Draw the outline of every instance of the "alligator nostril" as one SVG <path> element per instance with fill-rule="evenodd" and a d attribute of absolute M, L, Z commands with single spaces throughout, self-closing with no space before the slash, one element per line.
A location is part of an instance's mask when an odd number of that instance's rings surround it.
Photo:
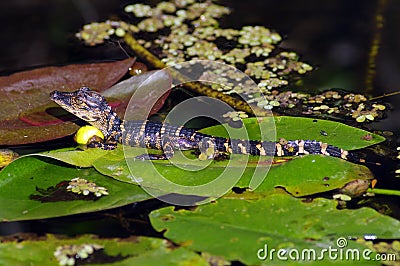
<path fill-rule="evenodd" d="M 50 97 L 53 101 L 57 96 L 58 98 L 58 91 L 54 91 L 50 93 Z"/>

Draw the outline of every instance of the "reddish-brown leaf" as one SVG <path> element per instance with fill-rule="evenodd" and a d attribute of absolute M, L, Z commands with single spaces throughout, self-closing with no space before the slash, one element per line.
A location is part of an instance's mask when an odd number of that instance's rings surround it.
<path fill-rule="evenodd" d="M 0 145 L 11 145 L 33 143 L 59 138 L 73 133 L 78 128 L 73 122 L 61 123 L 62 121 L 50 115 L 45 111 L 52 107 L 58 107 L 49 100 L 49 93 L 54 90 L 72 91 L 83 86 L 87 86 L 95 90 L 100 91 L 107 89 L 118 81 L 128 70 L 135 60 L 131 58 L 126 60 L 109 63 L 78 64 L 59 67 L 48 67 L 20 72 L 7 76 L 0 77 Z"/>
<path fill-rule="evenodd" d="M 156 71 L 150 71 L 140 75 L 134 76 L 126 80 L 120 82 L 116 84 L 102 93 L 108 100 L 108 102 L 114 109 L 120 117 L 123 117 L 128 120 L 145 120 L 149 116 L 158 112 L 164 104 L 170 93 L 172 82 L 172 78 L 170 74 L 167 70 L 158 70 Z"/>

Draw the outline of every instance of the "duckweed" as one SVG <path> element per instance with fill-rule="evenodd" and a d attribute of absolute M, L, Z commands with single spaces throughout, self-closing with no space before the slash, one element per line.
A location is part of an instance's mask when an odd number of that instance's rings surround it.
<path fill-rule="evenodd" d="M 291 83 L 314 69 L 311 65 L 301 61 L 298 53 L 275 47 L 283 40 L 280 34 L 262 25 L 244 26 L 240 29 L 224 28 L 219 27 L 219 22 L 225 15 L 230 14 L 231 10 L 224 6 L 216 4 L 211 1 L 173 0 L 160 2 L 154 6 L 142 4 L 129 4 L 123 10 L 136 19 L 137 25 L 121 21 L 109 21 L 85 25 L 77 37 L 81 39 L 88 45 L 94 45 L 102 43 L 113 36 L 122 37 L 128 32 L 134 36 L 141 45 L 160 58 L 165 65 L 170 66 L 193 59 L 208 60 L 213 60 L 229 64 L 241 70 L 255 81 L 259 86 L 253 86 L 230 75 L 235 72 L 224 73 L 216 69 L 207 69 L 202 75 L 212 76 L 216 83 L 225 85 L 212 84 L 211 88 L 225 94 L 235 95 L 240 94 L 247 102 L 266 109 L 277 109 L 284 112 L 289 108 L 292 115 L 310 115 L 317 116 L 325 114 L 351 118 L 360 123 L 373 121 L 383 116 L 386 106 L 375 102 L 370 103 L 364 95 L 331 90 L 314 95 L 292 91 Z M 153 37 L 149 38 L 148 33 L 156 33 L 157 37 Z"/>

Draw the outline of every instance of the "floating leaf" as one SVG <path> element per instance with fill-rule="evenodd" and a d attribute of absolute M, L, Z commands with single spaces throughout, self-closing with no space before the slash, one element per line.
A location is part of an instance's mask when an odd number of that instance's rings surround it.
<path fill-rule="evenodd" d="M 118 149 L 99 158 L 93 162 L 94 167 L 103 174 L 125 182 L 135 183 L 138 179 L 141 185 L 171 192 L 174 186 L 169 187 L 159 181 L 156 175 L 161 175 L 175 184 L 186 186 L 199 186 L 215 180 L 228 169 L 230 180 L 239 180 L 230 184 L 240 187 L 249 187 L 255 168 L 259 162 L 257 157 L 251 157 L 248 163 L 244 160 L 237 159 L 229 162 L 229 168 L 227 168 L 228 162 L 224 161 L 214 161 L 205 170 L 193 171 L 187 170 L 190 166 L 184 163 L 185 159 L 182 155 L 175 155 L 174 161 L 175 165 L 171 165 L 168 161 L 160 161 L 154 162 L 135 160 L 133 164 L 134 169 L 129 170 L 125 160 L 133 160 L 133 157 L 145 153 L 145 149 L 132 148 L 131 157 L 125 157 L 122 151 Z M 257 187 L 257 191 L 271 190 L 276 187 L 283 187 L 291 194 L 298 197 L 324 192 L 343 187 L 347 183 L 357 179 L 364 180 L 373 180 L 373 175 L 367 167 L 335 158 L 319 155 L 309 155 L 276 166 L 272 166 L 269 172 L 261 170 L 261 174 L 265 174 L 261 184 Z M 175 189 L 174 193 L 187 194 L 194 194 L 191 190 L 185 187 Z M 206 196 L 213 196 L 213 190 L 208 190 L 197 195 Z M 188 152 L 183 152 L 186 156 L 195 160 L 195 157 Z M 192 162 L 192 167 L 199 166 L 196 162 Z M 241 176 L 242 169 L 245 168 Z"/>
<path fill-rule="evenodd" d="M 284 187 L 287 191 L 296 196 L 303 196 L 323 192 L 342 187 L 347 183 L 357 179 L 366 180 L 372 179 L 373 175 L 367 167 L 340 159 L 321 155 L 311 155 L 299 158 L 283 164 L 272 167 L 268 173 L 264 170 L 265 176 L 263 183 L 258 187 L 258 191 L 270 190 L 276 187 Z M 372 139 L 368 140 L 362 139 L 369 132 L 330 121 L 288 117 L 276 117 L 275 121 L 277 138 L 298 139 L 316 139 L 349 149 L 359 149 L 380 142 L 385 138 L 372 134 Z M 199 171 L 188 171 L 172 165 L 167 161 L 151 162 L 145 162 L 138 160 L 134 162 L 134 173 L 140 173 L 136 178 L 143 179 L 142 186 L 161 187 L 154 177 L 159 173 L 172 182 L 183 185 L 192 186 L 204 184 L 218 177 L 227 167 L 227 161 L 214 161 L 206 169 Z M 132 173 L 128 171 L 125 159 L 117 150 L 98 159 L 93 165 L 102 173 L 124 181 L 132 181 Z M 259 119 L 251 118 L 243 120 L 250 138 L 259 139 L 259 127 L 272 125 L 268 118 Z M 262 167 L 256 156 L 251 156 L 237 186 L 242 187 L 248 187 L 256 166 Z M 230 162 L 229 169 L 233 172 L 232 178 L 239 178 L 244 161 L 239 158 L 235 162 Z M 218 136 L 227 136 L 224 126 L 216 126 L 201 130 L 206 133 Z M 144 149 L 136 148 L 131 157 L 144 153 Z M 180 161 L 183 165 L 184 160 L 177 154 L 174 162 L 179 166 Z M 183 188 L 175 193 L 191 194 L 189 190 Z M 195 158 L 188 152 L 184 153 L 188 158 Z M 115 174 L 111 169 L 124 169 Z M 327 136 L 320 134 L 322 129 L 327 132 Z M 195 159 L 191 164 L 197 164 Z M 266 128 L 268 137 L 268 130 L 274 130 Z M 268 164 L 267 157 L 264 162 Z M 232 127 L 230 130 L 235 131 Z"/>
<path fill-rule="evenodd" d="M 288 252 L 294 248 L 301 253 L 304 249 L 313 249 L 319 257 L 323 248 L 341 249 L 344 254 L 347 250 L 354 249 L 359 250 L 361 260 L 369 265 L 379 265 L 379 262 L 373 260 L 365 261 L 360 253 L 367 248 L 349 239 L 370 234 L 382 238 L 400 238 L 400 222 L 390 217 L 384 216 L 369 208 L 363 208 L 356 210 L 337 210 L 335 201 L 324 199 L 315 199 L 311 202 L 307 203 L 284 194 L 272 194 L 256 200 L 246 200 L 246 195 L 240 195 L 241 198 L 230 199 L 222 198 L 215 202 L 197 207 L 194 211 L 182 210 L 175 211 L 173 206 L 153 211 L 150 215 L 150 219 L 153 226 L 157 231 L 165 231 L 164 236 L 174 242 L 199 252 L 206 252 L 223 257 L 228 260 L 240 261 L 246 264 L 253 265 L 279 263 L 279 259 L 276 256 L 279 249 L 284 249 Z M 348 265 L 348 260 L 329 260 L 329 256 L 325 254 L 322 261 L 310 260 L 325 266 L 328 262 Z M 268 255 L 265 260 L 261 260 L 256 256 L 260 249 L 264 249 L 267 244 L 267 254 L 263 250 L 260 255 Z M 289 260 L 284 262 L 301 263 L 311 263 L 306 260 Z M 340 237 L 345 243 L 344 248 L 339 248 L 337 242 Z M 276 251 L 273 259 L 269 256 L 272 249 Z M 370 254 L 372 259 L 375 254 Z M 288 257 L 288 253 L 282 253 Z"/>
<path fill-rule="evenodd" d="M 65 247 L 67 245 L 95 245 L 103 247 L 89 255 L 88 259 L 83 259 L 75 258 L 78 265 L 84 264 L 90 262 L 90 265 L 104 265 L 105 261 L 110 265 L 118 265 L 122 266 L 137 265 L 159 265 L 162 260 L 162 265 L 175 266 L 178 262 L 184 265 L 209 265 L 203 258 L 194 252 L 182 247 L 173 247 L 172 243 L 161 239 L 146 237 L 133 237 L 127 240 L 119 239 L 100 239 L 94 236 L 86 235 L 74 238 L 58 237 L 50 234 L 45 237 L 35 240 L 33 239 L 15 242 L 7 241 L 7 239 L 0 239 L 0 265 L 37 265 L 48 266 L 59 265 L 59 262 L 53 253 L 59 248 Z"/>
<path fill-rule="evenodd" d="M 81 150 L 77 150 L 74 148 L 68 148 L 64 149 L 56 150 L 53 151 L 45 152 L 38 154 L 32 154 L 32 156 L 41 156 L 50 158 L 61 161 L 65 163 L 80 167 L 91 167 L 96 160 L 110 153 L 110 151 L 101 149 L 88 149 L 83 151 Z"/>
<path fill-rule="evenodd" d="M 277 116 L 273 118 L 268 117 L 244 119 L 245 125 L 249 134 L 249 138 L 254 139 L 260 139 L 260 128 L 263 128 L 268 132 L 266 136 L 270 136 L 274 137 L 274 129 L 269 128 L 272 124 L 271 119 L 274 119 L 274 123 L 276 128 L 276 140 L 283 138 L 287 140 L 294 140 L 298 139 L 307 140 L 315 140 L 320 141 L 348 150 L 352 150 L 364 148 L 381 142 L 385 140 L 385 138 L 379 135 L 357 128 L 346 125 L 342 123 L 327 120 L 299 117 L 281 116 Z M 220 126 L 213 126 L 200 131 L 207 134 L 212 134 L 226 137 L 227 135 L 226 130 Z M 368 133 L 373 138 L 365 139 L 365 137 Z"/>
<path fill-rule="evenodd" d="M 256 191 L 271 190 L 276 187 L 283 187 L 294 196 L 304 196 L 340 188 L 354 180 L 369 180 L 373 178 L 372 174 L 367 167 L 340 159 L 321 155 L 309 155 L 276 165 L 273 165 L 269 172 L 262 166 L 270 164 L 270 158 L 254 156 L 250 156 L 248 163 L 244 155 L 235 156 L 226 161 L 200 162 L 190 151 L 186 151 L 181 154 L 177 152 L 173 159 L 174 165 L 167 161 L 150 161 L 134 160 L 135 156 L 147 153 L 146 149 L 124 147 L 124 149 L 119 145 L 115 151 L 102 151 L 98 149 L 91 149 L 84 151 L 56 151 L 44 155 L 78 166 L 93 166 L 100 172 L 121 181 L 132 183 L 140 182 L 144 187 L 156 188 L 162 191 L 186 194 L 194 194 L 191 190 L 186 187 L 175 189 L 174 185 L 169 186 L 161 183 L 156 177 L 160 175 L 175 184 L 186 186 L 194 186 L 206 184 L 217 178 L 225 171 L 229 172 L 229 181 L 234 186 L 256 188 L 250 184 L 257 166 L 259 171 L 258 176 L 262 182 Z M 343 135 L 356 137 L 346 137 L 348 147 L 358 148 L 376 143 L 383 139 L 377 135 L 373 135 L 371 140 L 366 140 L 358 137 L 368 132 L 349 127 L 339 123 L 323 121 L 314 122 L 306 119 L 296 123 L 296 119 L 279 117 L 276 121 L 277 134 L 281 136 L 285 134 L 291 138 L 298 139 L 291 133 L 292 129 L 298 132 L 299 138 L 306 136 L 304 132 L 309 126 L 308 120 L 312 125 L 319 122 L 329 132 L 327 136 L 320 134 L 320 128 L 314 129 L 317 133 L 310 132 L 311 137 L 315 136 L 323 139 L 328 138 L 328 142 L 334 145 L 343 143 L 342 139 L 338 137 Z M 258 138 L 259 130 L 256 119 L 244 119 L 243 121 L 251 138 Z M 210 134 L 217 135 L 225 135 L 225 130 L 221 125 L 203 130 Z M 194 170 L 204 163 L 211 163 L 204 170 Z M 202 194 L 195 195 L 210 196 L 212 190 L 207 190 Z M 259 124 L 262 126 L 269 123 L 263 119 Z M 131 169 L 127 166 L 127 161 L 131 163 Z M 352 135 L 343 130 L 352 131 Z M 334 133 L 330 128 L 337 128 Z M 302 131 L 298 127 L 303 127 Z M 187 158 L 191 159 L 188 163 Z"/>
<path fill-rule="evenodd" d="M 214 196 L 214 189 L 194 193 L 184 187 L 171 191 L 170 187 L 164 187 L 154 175 L 159 174 L 176 184 L 191 186 L 206 184 L 215 179 L 228 168 L 230 180 L 240 180 L 235 186 L 248 187 L 255 168 L 260 163 L 257 156 L 251 156 L 249 163 L 240 155 L 227 161 L 211 161 L 209 166 L 203 170 L 190 171 L 201 163 L 190 151 L 186 151 L 182 154 L 177 153 L 174 157 L 175 166 L 168 161 L 148 161 L 136 160 L 133 165 L 133 169 L 128 168 L 126 161 L 132 160 L 135 156 L 145 153 L 146 149 L 122 147 L 120 144 L 117 149 L 112 151 L 106 151 L 99 149 L 90 149 L 83 151 L 64 149 L 21 158 L 15 161 L 0 173 L 0 198 L 5 207 L 1 209 L 0 218 L 10 220 L 32 219 L 58 216 L 109 208 L 119 206 L 150 197 L 135 185 L 122 183 L 108 179 L 104 175 L 110 176 L 118 180 L 135 184 L 139 182 L 142 186 L 159 190 L 162 195 L 168 192 L 204 196 Z M 352 163 L 336 158 L 319 155 L 309 155 L 277 166 L 273 166 L 269 172 L 263 176 L 263 181 L 256 191 L 270 191 L 277 187 L 282 187 L 295 196 L 303 196 L 343 187 L 347 183 L 358 179 L 367 180 L 372 178 L 370 171 L 364 166 Z M 29 196 L 37 194 L 37 189 L 44 191 L 49 188 L 56 187 L 59 183 L 76 177 L 81 177 L 107 188 L 110 195 L 106 196 L 92 204 L 88 204 L 84 201 L 58 202 L 51 202 L 41 203 L 36 200 L 29 200 Z M 76 169 L 63 166 L 53 161 L 47 161 L 51 158 L 76 166 L 85 167 L 94 166 L 99 172 L 89 169 Z M 244 123 L 248 128 L 250 137 L 257 135 L 254 123 L 255 119 L 245 119 Z M 59 208 L 60 203 L 72 205 L 68 208 Z M 277 122 L 278 135 L 282 130 Z M 185 156 L 192 159 L 188 165 Z M 117 190 L 122 192 L 114 193 L 113 188 Z M 36 156 L 50 157 L 41 159 Z M 216 133 L 220 128 L 214 127 Z M 264 160 L 268 164 L 268 157 Z M 185 170 L 179 166 L 186 166 Z"/>
<path fill-rule="evenodd" d="M 141 188 L 135 185 L 117 181 L 102 175 L 92 168 L 80 169 L 57 163 L 57 161 L 42 157 L 32 156 L 21 157 L 5 168 L 0 173 L 0 200 L 1 204 L 0 213 L 0 221 L 11 221 L 37 219 L 62 216 L 80 213 L 90 212 L 113 208 L 125 205 L 150 198 Z M 66 188 L 70 180 L 77 177 L 80 177 L 95 183 L 99 186 L 106 188 L 109 194 L 97 199 L 89 197 L 78 196 L 71 192 L 68 192 Z"/>
<path fill-rule="evenodd" d="M 257 165 L 262 170 L 263 161 L 268 165 L 268 157 L 259 162 L 258 156 L 250 156 L 248 163 L 245 156 L 240 155 L 225 161 L 212 161 L 200 162 L 190 151 L 186 151 L 182 154 L 177 153 L 174 157 L 174 166 L 168 161 L 146 161 L 138 160 L 132 161 L 135 156 L 145 153 L 146 149 L 123 147 L 119 144 L 117 149 L 112 151 L 106 151 L 99 149 L 90 149 L 83 151 L 66 149 L 44 153 L 39 155 L 56 159 L 75 166 L 86 167 L 94 166 L 102 175 L 92 169 L 82 169 L 66 168 L 53 163 L 47 163 L 35 157 L 18 159 L 0 173 L 1 180 L 9 180 L 14 182 L 3 181 L 3 185 L 12 187 L 1 189 L 0 197 L 7 201 L 14 201 L 16 187 L 23 187 L 22 192 L 25 191 L 21 199 L 25 199 L 35 192 L 36 186 L 44 189 L 53 186 L 64 180 L 79 177 L 87 179 L 81 172 L 89 171 L 97 178 L 104 178 L 104 174 L 118 180 L 135 184 L 139 183 L 145 187 L 159 190 L 161 194 L 172 192 L 188 195 L 208 196 L 223 195 L 220 191 L 218 186 L 208 190 L 197 191 L 195 186 L 205 184 L 212 181 L 221 175 L 224 171 L 228 171 L 229 181 L 227 191 L 234 185 L 241 187 L 248 187 Z M 354 180 L 372 180 L 372 174 L 365 166 L 348 162 L 338 158 L 319 155 L 309 155 L 272 167 L 268 173 L 264 170 L 260 185 L 256 191 L 270 191 L 277 187 L 282 187 L 295 196 L 302 196 L 314 194 L 339 188 Z M 11 213 L 20 213 L 20 216 L 6 216 L 7 219 L 29 219 L 33 218 L 21 213 L 28 208 L 32 202 L 28 202 L 28 207 L 22 206 L 18 212 L 12 209 Z M 127 195 L 134 195 L 139 188 L 133 185 L 125 184 L 135 192 L 118 193 L 126 199 L 121 201 L 118 206 L 131 202 Z M 248 127 L 250 136 L 254 138 L 257 134 L 254 123 L 255 119 L 244 119 L 244 124 Z M 173 182 L 183 186 L 177 189 L 173 186 L 166 186 L 157 179 L 157 174 Z M 360 146 L 375 142 L 359 139 L 357 135 L 356 144 Z M 278 136 L 284 130 L 288 130 L 288 124 L 281 128 L 282 124 L 277 123 Z M 29 177 L 42 176 L 51 176 L 51 180 L 43 179 L 29 179 Z M 54 214 L 46 210 L 46 217 L 59 216 L 58 209 Z M 203 163 L 211 163 L 203 170 L 194 169 Z M 100 208 L 109 208 L 114 206 L 107 203 Z M 99 186 L 108 187 L 100 182 L 94 180 Z M 214 128 L 215 135 L 219 132 L 219 126 Z M 6 204 L 10 209 L 19 205 Z M 133 162 L 130 170 L 127 161 Z M 329 134 L 333 142 L 335 134 Z M 54 178 L 52 173 L 57 173 L 58 179 Z M 109 198 L 114 194 L 110 191 L 110 195 L 103 198 Z M 348 137 L 348 143 L 352 143 L 352 138 Z M 187 163 L 185 156 L 192 160 Z M 184 186 L 193 187 L 192 191 Z M 86 210 L 76 210 L 77 213 Z M 60 215 L 67 215 L 70 211 Z M 35 217 L 39 217 L 37 213 L 34 213 Z M 378 139 L 375 135 L 373 139 Z"/>
<path fill-rule="evenodd" d="M 50 115 L 45 111 L 58 105 L 52 103 L 49 97 L 50 92 L 57 89 L 59 90 L 72 91 L 82 86 L 88 86 L 94 89 L 101 91 L 109 87 L 120 79 L 128 70 L 134 60 L 133 58 L 111 63 L 105 63 L 70 65 L 59 67 L 47 67 L 26 71 L 20 72 L 7 76 L 0 77 L 0 104 L 2 107 L 0 110 L 0 145 L 10 145 L 32 143 L 59 138 L 71 134 L 77 130 L 77 126 L 70 122 L 64 123 Z"/>
<path fill-rule="evenodd" d="M 281 187 L 294 196 L 299 197 L 329 191 L 334 189 L 341 188 L 348 183 L 354 180 L 373 180 L 373 175 L 369 169 L 365 166 L 352 163 L 336 158 L 320 155 L 309 155 L 288 162 L 271 167 L 270 171 L 261 184 L 257 187 L 256 191 L 267 191 L 277 187 Z M 243 176 L 237 185 L 239 187 L 250 187 L 250 182 L 251 172 Z"/>

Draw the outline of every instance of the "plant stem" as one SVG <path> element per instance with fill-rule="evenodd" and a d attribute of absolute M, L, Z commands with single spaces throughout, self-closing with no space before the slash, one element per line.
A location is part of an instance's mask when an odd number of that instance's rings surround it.
<path fill-rule="evenodd" d="M 255 106 L 250 106 L 247 102 L 231 96 L 224 94 L 205 85 L 198 82 L 186 82 L 185 87 L 198 94 L 201 94 L 210 97 L 218 99 L 226 103 L 232 107 L 236 110 L 243 111 L 249 114 L 254 114 L 258 116 L 270 116 L 271 112 L 259 107 Z M 125 42 L 129 45 L 132 50 L 141 58 L 146 61 L 155 68 L 160 69 L 167 67 L 161 60 L 149 51 L 144 47 L 138 43 L 131 33 L 126 33 L 124 37 Z M 170 74 L 175 78 L 180 81 L 187 80 L 182 74 L 170 68 Z"/>
<path fill-rule="evenodd" d="M 381 98 L 387 97 L 394 96 L 398 94 L 400 94 L 400 91 L 397 91 L 389 93 L 374 97 L 368 99 L 369 101 L 373 101 Z"/>
<path fill-rule="evenodd" d="M 369 192 L 377 194 L 384 195 L 400 196 L 400 191 L 396 190 L 382 189 L 378 189 L 376 188 L 372 189 L 370 188 L 366 191 Z"/>
<path fill-rule="evenodd" d="M 365 82 L 366 94 L 370 94 L 373 90 L 374 84 L 373 84 L 376 74 L 376 61 L 382 39 L 382 30 L 384 26 L 384 12 L 387 6 L 387 0 L 378 0 L 378 3 L 374 19 L 374 26 L 373 35 L 368 56 L 368 59 Z"/>

